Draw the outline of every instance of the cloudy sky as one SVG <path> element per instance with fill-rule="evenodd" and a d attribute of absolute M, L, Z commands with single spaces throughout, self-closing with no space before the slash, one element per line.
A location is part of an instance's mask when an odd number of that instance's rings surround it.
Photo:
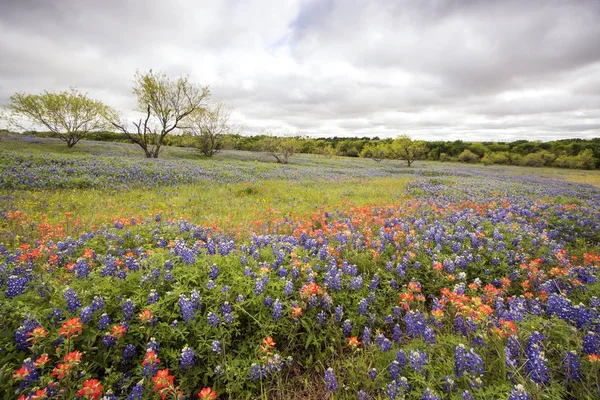
<path fill-rule="evenodd" d="M 600 137 L 600 0 L 518 0 L 514 1 L 488 0 L 224 0 L 220 1 L 88 0 L 0 0 L 0 105 L 15 91 L 35 93 L 76 87 L 131 116 L 136 102 L 131 92 L 134 71 L 159 70 L 173 76 L 188 74 L 195 82 L 210 86 L 213 100 L 222 101 L 234 109 L 233 118 L 247 134 L 264 130 L 320 136 L 369 136 L 390 137 L 405 133 L 414 138 L 433 140 L 512 140 L 516 139 L 545 140 L 574 137 Z"/>

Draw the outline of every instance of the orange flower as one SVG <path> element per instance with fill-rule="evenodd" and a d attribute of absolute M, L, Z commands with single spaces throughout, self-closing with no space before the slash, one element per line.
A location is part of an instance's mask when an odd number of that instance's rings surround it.
<path fill-rule="evenodd" d="M 262 345 L 266 347 L 267 348 L 272 349 L 274 348 L 276 344 L 272 338 L 271 336 L 266 336 L 262 341 Z"/>
<path fill-rule="evenodd" d="M 145 323 L 150 323 L 152 320 L 152 311 L 150 310 L 143 310 L 143 311 L 139 313 L 139 317 L 142 322 Z"/>
<path fill-rule="evenodd" d="M 442 319 L 444 315 L 444 311 L 443 310 L 438 308 L 439 309 L 432 310 L 431 314 L 432 314 L 436 321 L 438 321 Z"/>
<path fill-rule="evenodd" d="M 359 341 L 358 340 L 356 336 L 354 337 L 352 337 L 348 338 L 348 345 L 353 349 L 354 349 L 360 345 L 361 344 L 363 344 Z"/>
<path fill-rule="evenodd" d="M 296 319 L 300 316 L 301 316 L 303 312 L 301 307 L 297 306 L 293 306 L 295 307 L 292 307 L 291 317 L 292 319 Z"/>
<path fill-rule="evenodd" d="M 70 365 L 77 365 L 80 363 L 82 355 L 79 351 L 76 350 L 67 354 L 64 358 L 64 361 Z"/>
<path fill-rule="evenodd" d="M 593 363 L 600 363 L 600 358 L 599 356 L 595 354 L 590 354 L 592 355 L 588 355 L 588 360 Z"/>
<path fill-rule="evenodd" d="M 65 336 L 68 338 L 75 337 L 82 333 L 82 328 L 83 324 L 78 317 L 76 317 L 66 321 L 62 326 L 59 332 L 60 336 Z"/>
<path fill-rule="evenodd" d="M 201 399 L 216 399 L 216 392 L 214 392 L 211 388 L 205 387 L 207 388 L 203 388 L 198 394 L 198 397 Z"/>
<path fill-rule="evenodd" d="M 71 365 L 69 364 L 65 364 L 59 363 L 57 367 L 55 367 L 50 376 L 54 376 L 58 378 L 56 379 L 61 379 L 70 374 L 71 369 Z"/>
<path fill-rule="evenodd" d="M 38 400 L 47 399 L 47 388 L 43 388 L 35 391 L 35 394 L 31 395 L 31 393 L 29 398 L 28 396 L 28 399 L 33 400 Z"/>
<path fill-rule="evenodd" d="M 103 387 L 97 379 L 90 379 L 85 381 L 81 390 L 76 393 L 80 396 L 84 396 L 86 398 L 95 400 L 99 399 L 102 394 L 102 389 Z"/>
<path fill-rule="evenodd" d="M 167 369 L 161 370 L 158 371 L 156 376 L 152 379 L 155 384 L 153 390 L 161 394 L 163 400 L 169 392 L 173 393 L 178 389 L 173 387 L 174 385 L 174 375 L 169 375 L 169 371 L 167 367 Z"/>
<path fill-rule="evenodd" d="M 125 327 L 123 325 L 119 324 L 117 325 L 115 325 L 111 328 L 112 332 L 111 336 L 112 336 L 117 339 L 119 339 L 123 337 L 127 331 Z"/>
<path fill-rule="evenodd" d="M 160 361 L 157 356 L 154 350 L 152 350 L 147 352 L 142 363 L 142 365 L 150 364 L 156 363 L 156 364 L 160 363 Z"/>
<path fill-rule="evenodd" d="M 36 344 L 38 340 L 42 338 L 47 336 L 47 332 L 43 327 L 39 326 L 37 326 L 32 332 L 28 332 L 27 335 L 29 337 L 28 341 L 32 341 L 35 345 Z"/>
<path fill-rule="evenodd" d="M 25 366 L 23 366 L 19 369 L 14 371 L 13 376 L 14 379 L 19 381 L 25 379 L 30 373 L 31 371 Z"/>
<path fill-rule="evenodd" d="M 34 364 L 36 367 L 43 368 L 47 362 L 48 363 L 50 360 L 50 359 L 46 353 L 43 353 L 34 363 Z"/>

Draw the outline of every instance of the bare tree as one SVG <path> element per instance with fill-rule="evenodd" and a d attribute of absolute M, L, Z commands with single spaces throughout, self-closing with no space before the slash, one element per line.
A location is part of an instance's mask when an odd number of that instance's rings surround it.
<path fill-rule="evenodd" d="M 166 136 L 178 128 L 189 117 L 194 113 L 203 108 L 203 102 L 210 94 L 208 87 L 204 87 L 190 82 L 187 76 L 173 80 L 163 73 L 155 73 L 151 70 L 143 74 L 138 71 L 135 76 L 133 91 L 137 98 L 138 106 L 137 110 L 145 113 L 145 117 L 134 123 L 135 131 L 130 133 L 126 123 L 112 121 L 113 126 L 120 130 L 130 140 L 141 147 L 148 158 L 157 158 Z"/>
<path fill-rule="evenodd" d="M 110 125 L 106 120 L 116 113 L 113 109 L 99 101 L 88 98 L 86 94 L 80 93 L 76 88 L 58 93 L 45 92 L 37 95 L 16 93 L 10 97 L 5 107 L 10 113 L 9 119 L 12 125 L 20 129 L 30 130 L 22 125 L 24 121 L 43 126 L 51 132 L 55 134 L 71 148 L 90 132 L 107 129 Z"/>
<path fill-rule="evenodd" d="M 187 124 L 187 131 L 196 138 L 195 146 L 207 157 L 211 157 L 222 149 L 223 145 L 223 139 L 224 135 L 231 132 L 231 127 L 229 123 L 230 111 L 221 103 L 217 103 L 196 112 Z"/>

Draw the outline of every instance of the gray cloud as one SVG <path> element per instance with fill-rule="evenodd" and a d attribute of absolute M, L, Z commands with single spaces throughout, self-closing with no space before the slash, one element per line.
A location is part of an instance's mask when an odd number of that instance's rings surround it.
<path fill-rule="evenodd" d="M 77 87 L 130 115 L 135 103 L 130 89 L 134 72 L 152 68 L 172 75 L 187 74 L 196 82 L 210 86 L 214 99 L 223 101 L 235 109 L 234 120 L 252 134 L 264 129 L 324 136 L 393 136 L 403 133 L 422 139 L 507 140 L 526 138 L 545 140 L 566 137 L 594 137 L 600 134 L 600 5 L 596 0 L 562 1 L 404 0 L 292 0 L 278 3 L 268 0 L 203 2 L 183 1 L 168 2 L 135 0 L 76 1 L 6 0 L 0 3 L 0 104 L 16 91 L 37 92 Z"/>

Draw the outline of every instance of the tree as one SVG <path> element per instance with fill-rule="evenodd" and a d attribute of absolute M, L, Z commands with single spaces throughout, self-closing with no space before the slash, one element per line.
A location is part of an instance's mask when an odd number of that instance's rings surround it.
<path fill-rule="evenodd" d="M 293 156 L 297 152 L 299 145 L 298 140 L 294 138 L 278 138 L 270 135 L 263 138 L 261 147 L 263 151 L 276 159 L 277 163 L 286 164 L 289 162 L 289 158 Z"/>
<path fill-rule="evenodd" d="M 466 163 L 479 163 L 480 161 L 480 157 L 469 149 L 465 149 L 458 157 L 458 161 Z"/>
<path fill-rule="evenodd" d="M 381 162 L 383 159 L 387 158 L 389 154 L 388 147 L 385 143 L 381 143 L 375 144 L 367 143 L 363 148 L 361 152 L 360 156 L 364 158 L 371 158 L 377 162 Z"/>
<path fill-rule="evenodd" d="M 406 161 L 409 168 L 415 160 L 420 159 L 427 154 L 428 150 L 427 144 L 423 141 L 414 141 L 407 136 L 403 135 L 395 139 L 392 143 L 391 147 L 391 151 L 395 158 L 401 159 Z"/>
<path fill-rule="evenodd" d="M 16 93 L 9 98 L 6 108 L 10 113 L 10 119 L 13 125 L 25 130 L 22 126 L 23 121 L 28 121 L 36 125 L 42 125 L 61 139 L 71 148 L 91 132 L 104 130 L 110 125 L 107 121 L 116 113 L 113 109 L 99 101 L 88 98 L 86 94 L 81 93 L 75 88 L 58 93 L 45 92 L 37 95 Z"/>
<path fill-rule="evenodd" d="M 203 87 L 189 81 L 189 77 L 183 76 L 173 80 L 163 73 L 156 73 L 151 70 L 146 73 L 137 72 L 134 79 L 133 93 L 137 96 L 137 110 L 145 113 L 145 117 L 134 123 L 136 130 L 130 133 L 126 123 L 112 121 L 113 126 L 120 130 L 130 141 L 138 145 L 144 150 L 146 157 L 151 158 L 157 158 L 166 136 L 177 129 L 193 114 L 203 108 L 203 102 L 210 94 L 208 87 Z"/>
<path fill-rule="evenodd" d="M 206 157 L 211 157 L 222 149 L 223 145 L 223 139 L 225 134 L 231 133 L 231 128 L 229 124 L 230 112 L 222 103 L 217 103 L 198 111 L 192 116 L 188 125 L 188 132 L 196 138 L 195 145 Z"/>

